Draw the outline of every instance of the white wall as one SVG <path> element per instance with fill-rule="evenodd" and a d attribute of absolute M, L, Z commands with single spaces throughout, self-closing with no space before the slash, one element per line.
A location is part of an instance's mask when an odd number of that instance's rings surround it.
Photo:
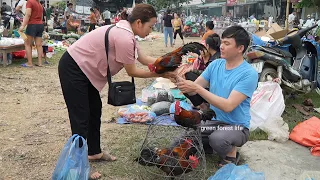
<path fill-rule="evenodd" d="M 16 2 L 18 1 L 16 0 L 2 0 L 2 2 L 6 2 L 8 6 L 9 5 L 12 7 L 14 7 Z"/>

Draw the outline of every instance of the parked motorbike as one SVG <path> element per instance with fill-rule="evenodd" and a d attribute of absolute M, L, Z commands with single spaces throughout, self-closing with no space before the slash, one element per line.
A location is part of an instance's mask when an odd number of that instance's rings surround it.
<path fill-rule="evenodd" d="M 15 28 L 19 28 L 21 25 L 23 20 L 24 19 L 20 17 L 16 14 L 11 12 L 5 12 L 3 16 L 2 15 L 4 27 L 7 29 L 10 29 L 10 27 Z"/>
<path fill-rule="evenodd" d="M 273 79 L 279 78 L 281 84 L 284 90 L 290 93 L 291 92 L 307 93 L 315 89 L 319 90 L 320 86 L 320 79 L 318 69 L 318 59 L 317 50 L 314 44 L 309 41 L 303 41 L 303 37 L 311 30 L 318 26 L 314 24 L 314 26 L 302 29 L 295 33 L 289 34 L 285 37 L 279 40 L 276 46 L 271 47 L 255 45 L 251 46 L 247 54 L 248 62 L 258 71 L 259 75 L 259 81 L 262 82 Z M 284 50 L 279 47 L 284 44 L 288 44 L 288 50 Z"/>

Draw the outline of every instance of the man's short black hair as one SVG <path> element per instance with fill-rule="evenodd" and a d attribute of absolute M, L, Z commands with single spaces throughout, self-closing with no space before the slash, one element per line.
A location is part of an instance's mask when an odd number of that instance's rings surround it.
<path fill-rule="evenodd" d="M 222 33 L 222 39 L 227 38 L 231 38 L 235 39 L 236 45 L 239 46 L 243 45 L 244 47 L 243 54 L 246 51 L 249 45 L 250 41 L 250 37 L 248 33 L 243 27 L 239 26 L 232 26 L 228 28 Z"/>
<path fill-rule="evenodd" d="M 1 4 L 6 5 L 6 2 L 4 2 Z"/>

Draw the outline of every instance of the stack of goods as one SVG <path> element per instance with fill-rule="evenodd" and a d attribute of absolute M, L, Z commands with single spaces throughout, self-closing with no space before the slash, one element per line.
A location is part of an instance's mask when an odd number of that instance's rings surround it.
<path fill-rule="evenodd" d="M 72 33 L 68 33 L 70 34 L 64 34 L 62 37 L 62 39 L 66 39 L 73 38 L 77 40 L 80 39 L 81 36 L 78 34 Z"/>
<path fill-rule="evenodd" d="M 175 100 L 174 98 L 169 91 L 164 89 L 159 89 L 161 90 L 156 90 L 154 96 L 152 96 L 148 97 L 147 104 L 147 105 L 151 107 L 151 111 L 155 113 L 157 116 L 168 113 L 171 105 Z"/>
<path fill-rule="evenodd" d="M 133 105 L 127 108 L 120 108 L 118 112 L 119 116 L 123 118 L 128 122 L 137 123 L 147 123 L 152 121 L 156 116 L 153 112 L 150 112 L 150 107 L 143 105 L 141 106 L 137 105 Z"/>

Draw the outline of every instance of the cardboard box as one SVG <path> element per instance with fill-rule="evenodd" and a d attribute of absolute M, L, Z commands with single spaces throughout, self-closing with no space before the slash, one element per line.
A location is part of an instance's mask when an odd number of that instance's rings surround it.
<path fill-rule="evenodd" d="M 287 30 L 282 30 L 269 34 L 273 39 L 277 40 L 282 38 L 286 36 L 288 32 Z"/>
<path fill-rule="evenodd" d="M 269 37 L 271 39 L 273 39 L 273 37 L 268 34 L 267 33 L 265 30 L 261 30 L 263 31 L 259 31 L 254 34 L 260 37 L 260 38 L 264 36 Z"/>
<path fill-rule="evenodd" d="M 271 23 L 271 26 L 269 30 L 268 29 L 267 34 L 269 34 L 283 30 L 284 29 L 280 27 L 277 23 L 273 23 L 272 25 Z"/>
<path fill-rule="evenodd" d="M 256 35 L 260 37 L 264 36 L 268 37 L 272 40 L 275 40 L 280 39 L 286 36 L 288 32 L 288 31 L 280 27 L 277 23 L 273 23 L 267 32 L 263 30 L 255 33 Z"/>

